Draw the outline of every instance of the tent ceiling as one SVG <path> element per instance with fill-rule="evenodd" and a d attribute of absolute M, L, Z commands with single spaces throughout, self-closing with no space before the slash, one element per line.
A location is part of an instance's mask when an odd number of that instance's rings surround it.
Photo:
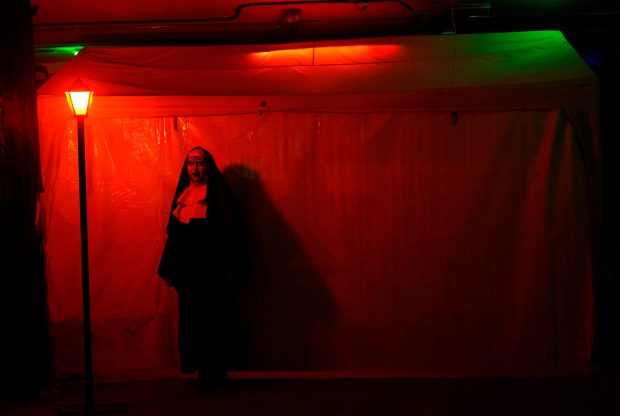
<path fill-rule="evenodd" d="M 366 1 L 346 0 L 254 1 L 224 0 L 212 1 L 178 0 L 171 2 L 167 0 L 108 0 L 99 2 L 78 0 L 33 0 L 33 17 L 35 53 L 40 70 L 52 74 L 71 57 L 73 50 L 62 48 L 69 46 L 106 46 L 260 44 L 441 33 L 453 31 L 468 33 L 514 32 L 528 30 L 551 30 L 605 33 L 611 31 L 618 34 L 620 8 L 618 0 L 572 0 L 552 1 L 530 0 L 372 0 Z"/>
<path fill-rule="evenodd" d="M 119 47 L 89 47 L 65 65 L 39 89 L 39 108 L 44 113 L 55 108 L 68 112 L 63 93 L 79 77 L 96 92 L 98 105 L 93 105 L 92 116 L 99 118 L 256 113 L 268 110 L 289 111 L 362 111 L 512 109 L 566 108 L 575 105 L 583 106 L 597 103 L 597 82 L 593 73 L 558 31 L 520 32 L 458 35 L 458 42 L 453 35 L 425 35 L 303 42 L 286 44 Z"/>

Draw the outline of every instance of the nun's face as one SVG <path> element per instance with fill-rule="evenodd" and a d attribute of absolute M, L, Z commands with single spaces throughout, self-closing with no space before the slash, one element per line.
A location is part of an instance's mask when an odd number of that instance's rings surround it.
<path fill-rule="evenodd" d="M 206 163 L 205 158 L 203 152 L 198 149 L 193 149 L 188 155 L 187 165 L 188 173 L 190 180 L 193 184 L 199 184 L 206 183 L 206 178 L 207 174 Z"/>

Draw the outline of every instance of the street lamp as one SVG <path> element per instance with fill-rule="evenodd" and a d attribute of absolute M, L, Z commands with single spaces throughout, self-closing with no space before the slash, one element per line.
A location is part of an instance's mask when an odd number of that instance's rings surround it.
<path fill-rule="evenodd" d="M 84 120 L 87 116 L 93 96 L 93 91 L 78 78 L 65 93 L 68 102 L 73 114 L 77 118 L 78 136 L 78 162 L 79 184 L 80 216 L 81 247 L 82 283 L 83 307 L 84 344 L 85 390 L 85 413 L 67 412 L 58 412 L 62 414 L 93 416 L 97 413 L 102 414 L 127 414 L 127 403 L 98 403 L 99 412 L 96 412 L 94 399 L 91 325 L 90 306 L 88 232 L 86 196 L 86 166 L 84 130 Z"/>
<path fill-rule="evenodd" d="M 86 84 L 85 84 L 78 78 L 70 88 L 65 92 L 69 105 L 75 116 L 87 116 L 90 105 L 92 102 L 93 93 Z"/>
<path fill-rule="evenodd" d="M 79 179 L 80 218 L 82 283 L 84 340 L 85 391 L 86 400 L 85 405 L 86 415 L 94 415 L 94 400 L 91 331 L 89 273 L 88 234 L 86 195 L 86 178 L 84 132 L 84 120 L 88 113 L 89 107 L 92 101 L 93 92 L 78 78 L 66 93 L 67 100 L 77 120 L 78 132 L 78 157 Z"/>

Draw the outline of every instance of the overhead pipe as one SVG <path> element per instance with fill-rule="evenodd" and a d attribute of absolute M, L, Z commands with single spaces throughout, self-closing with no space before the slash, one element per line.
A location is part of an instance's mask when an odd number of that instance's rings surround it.
<path fill-rule="evenodd" d="M 142 20 L 112 21 L 69 22 L 61 23 L 56 23 L 34 24 L 36 28 L 55 28 L 104 25 L 106 26 L 125 25 L 154 25 L 159 26 L 169 24 L 207 23 L 218 22 L 233 21 L 238 19 L 243 9 L 262 6 L 272 7 L 279 6 L 296 6 L 312 4 L 350 4 L 355 7 L 359 1 L 343 0 L 298 0 L 296 1 L 286 1 L 280 2 L 276 1 L 266 2 L 257 2 L 241 4 L 236 7 L 234 12 L 231 16 L 196 19 Z M 368 0 L 363 3 L 396 3 L 402 6 L 414 15 L 418 14 L 405 0 Z"/>

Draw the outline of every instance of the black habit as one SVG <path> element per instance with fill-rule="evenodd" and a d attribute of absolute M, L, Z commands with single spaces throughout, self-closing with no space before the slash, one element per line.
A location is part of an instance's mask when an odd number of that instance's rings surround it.
<path fill-rule="evenodd" d="M 223 176 L 217 167 L 211 154 L 202 148 L 198 148 L 204 152 L 207 172 L 207 218 L 192 218 L 189 223 L 180 222 L 173 213 L 177 206 L 177 199 L 190 184 L 186 157 L 173 200 L 167 227 L 167 238 L 158 269 L 158 275 L 175 288 L 179 297 L 179 324 L 178 343 L 181 371 L 188 374 L 198 371 L 200 378 L 206 377 L 215 383 L 226 379 L 231 360 L 230 351 L 240 351 L 239 345 L 231 345 L 236 329 L 238 315 L 236 297 L 236 290 L 249 275 L 251 267 L 243 245 L 244 231 L 239 213 L 232 194 Z"/>

